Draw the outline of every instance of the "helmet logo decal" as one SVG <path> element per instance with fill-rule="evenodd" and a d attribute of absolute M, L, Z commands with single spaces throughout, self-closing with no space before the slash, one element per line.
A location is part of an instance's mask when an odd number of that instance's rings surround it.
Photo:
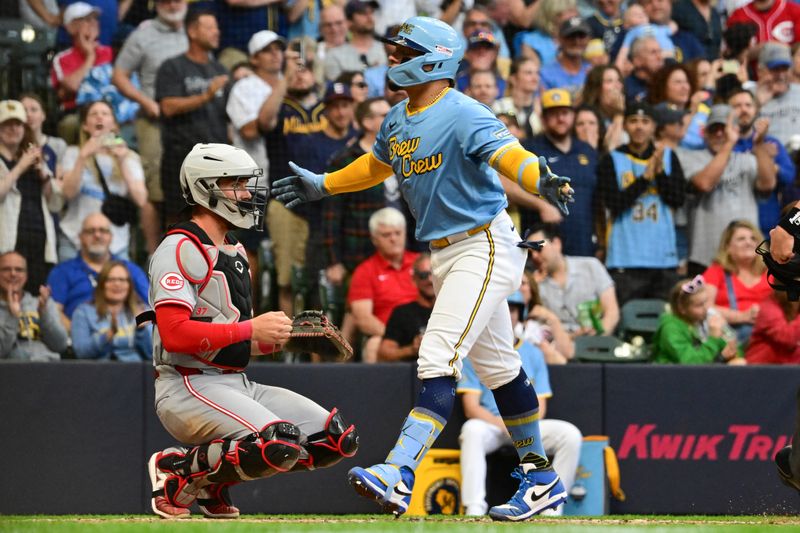
<path fill-rule="evenodd" d="M 398 34 L 403 33 L 407 34 L 411 34 L 414 28 L 414 25 L 407 23 L 403 23 L 405 24 L 402 24 L 398 32 Z"/>
<path fill-rule="evenodd" d="M 184 281 L 183 277 L 178 274 L 179 273 L 171 272 L 166 274 L 160 279 L 159 283 L 164 289 L 172 291 L 178 290 L 182 289 L 184 285 Z"/>
<path fill-rule="evenodd" d="M 236 269 L 240 274 L 243 273 L 244 267 L 242 263 L 242 262 L 237 260 L 236 262 L 235 260 L 234 266 Z"/>
<path fill-rule="evenodd" d="M 450 57 L 453 55 L 453 50 L 450 48 L 440 45 L 437 44 L 435 47 L 435 51 Z"/>

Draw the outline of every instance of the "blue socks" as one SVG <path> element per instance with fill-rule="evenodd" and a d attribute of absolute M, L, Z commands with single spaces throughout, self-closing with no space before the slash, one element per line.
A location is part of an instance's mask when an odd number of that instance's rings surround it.
<path fill-rule="evenodd" d="M 400 435 L 395 446 L 387 457 L 386 462 L 401 467 L 406 467 L 414 471 L 441 432 L 451 413 L 455 399 L 455 387 L 456 383 L 454 377 L 441 377 L 424 380 L 415 406 L 411 411 L 405 421 Z"/>
<path fill-rule="evenodd" d="M 535 391 L 524 370 L 520 369 L 518 376 L 508 383 L 492 391 L 498 408 L 520 458 L 520 462 L 533 464 L 536 469 L 549 469 L 550 465 L 542 444 L 539 427 L 539 403 Z"/>

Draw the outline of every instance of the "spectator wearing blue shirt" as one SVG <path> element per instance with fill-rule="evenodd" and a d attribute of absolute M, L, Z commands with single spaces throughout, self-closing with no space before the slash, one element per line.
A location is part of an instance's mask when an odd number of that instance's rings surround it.
<path fill-rule="evenodd" d="M 499 45 L 494 34 L 488 31 L 476 31 L 468 39 L 468 45 L 464 55 L 464 60 L 461 65 L 461 70 L 456 79 L 456 86 L 459 91 L 465 92 L 469 86 L 471 76 L 473 72 L 488 70 L 495 71 L 498 91 L 502 95 L 505 91 L 505 81 L 502 77 L 497 69 L 497 61 L 499 49 Z"/>
<path fill-rule="evenodd" d="M 143 309 L 143 305 L 132 286 L 132 279 L 129 271 L 123 262 L 113 260 L 106 263 L 98 275 L 93 302 L 83 303 L 75 311 L 71 325 L 73 344 L 76 356 L 80 358 L 103 360 L 115 360 L 127 362 L 138 362 L 149 359 L 152 353 L 151 325 L 147 325 L 137 328 L 135 317 Z"/>
<path fill-rule="evenodd" d="M 591 15 L 586 18 L 586 22 L 590 28 L 592 38 L 602 39 L 606 50 L 608 51 L 612 59 L 617 56 L 622 40 L 625 31 L 623 27 L 622 4 L 622 0 L 598 0 L 596 3 L 597 7 Z"/>
<path fill-rule="evenodd" d="M 554 172 L 571 177 L 571 186 L 576 190 L 575 203 L 570 204 L 570 215 L 561 221 L 560 232 L 564 237 L 564 254 L 572 256 L 593 256 L 595 251 L 593 236 L 594 221 L 593 200 L 596 181 L 597 152 L 588 144 L 578 139 L 573 133 L 575 118 L 575 112 L 570 94 L 565 89 L 552 89 L 542 93 L 542 112 L 543 132 L 522 142 L 525 148 L 547 159 L 550 167 Z M 523 220 L 523 225 L 528 228 L 536 220 Z"/>
<path fill-rule="evenodd" d="M 559 45 L 559 51 L 554 61 L 543 66 L 541 70 L 541 88 L 544 90 L 558 88 L 564 88 L 574 95 L 583 87 L 587 74 L 591 66 L 583 57 L 590 38 L 590 30 L 587 24 L 578 17 L 573 17 L 564 22 L 560 28 L 558 41 Z"/>
<path fill-rule="evenodd" d="M 641 4 L 645 11 L 651 24 L 658 26 L 669 28 L 669 36 L 675 49 L 674 54 L 675 60 L 682 63 L 695 59 L 705 57 L 705 49 L 695 35 L 680 28 L 672 21 L 672 16 L 673 6 L 671 0 L 642 0 Z"/>
<path fill-rule="evenodd" d="M 58 264 L 50 272 L 47 283 L 52 292 L 52 297 L 60 311 L 65 324 L 69 324 L 75 310 L 82 303 L 92 300 L 97 281 L 98 274 L 109 261 L 118 260 L 110 253 L 111 233 L 111 223 L 102 213 L 92 213 L 84 219 L 79 237 L 80 243 L 80 251 L 76 257 Z M 147 301 L 149 288 L 147 276 L 138 266 L 128 261 L 122 261 L 130 273 L 135 292 L 142 301 Z"/>
<path fill-rule="evenodd" d="M 796 174 L 796 168 L 786 149 L 780 141 L 771 135 L 765 135 L 765 142 L 772 144 L 775 148 L 774 162 L 777 168 L 777 187 L 765 195 L 757 195 L 759 226 L 762 232 L 766 234 L 777 225 L 784 202 L 782 198 L 785 190 L 793 185 Z M 759 121 L 770 121 L 766 118 L 758 118 L 759 105 L 755 97 L 750 91 L 741 88 L 734 91 L 727 96 L 727 103 L 734 110 L 740 133 L 739 138 L 733 148 L 733 152 L 752 153 L 755 134 L 755 124 Z"/>
<path fill-rule="evenodd" d="M 646 35 L 634 41 L 631 47 L 631 62 L 633 66 L 633 72 L 624 79 L 625 93 L 628 100 L 641 101 L 646 98 L 649 84 L 658 71 L 664 67 L 664 60 L 657 39 L 650 35 Z"/>

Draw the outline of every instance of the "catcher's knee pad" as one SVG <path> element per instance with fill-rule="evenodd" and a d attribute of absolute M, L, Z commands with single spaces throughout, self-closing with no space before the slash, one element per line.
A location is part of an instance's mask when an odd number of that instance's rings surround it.
<path fill-rule="evenodd" d="M 300 457 L 302 450 L 300 443 L 301 433 L 298 427 L 286 421 L 275 421 L 262 428 L 259 434 L 261 441 L 260 445 L 262 465 L 267 467 L 267 472 L 263 477 L 280 472 L 286 472 L 292 469 Z"/>
<path fill-rule="evenodd" d="M 346 457 L 351 457 L 356 454 L 359 443 L 359 438 L 355 426 L 346 424 L 338 410 L 334 408 L 331 412 L 322 431 L 308 436 L 305 448 L 308 454 L 308 458 L 298 462 L 298 467 L 310 470 L 317 468 L 322 468 L 334 465 Z"/>

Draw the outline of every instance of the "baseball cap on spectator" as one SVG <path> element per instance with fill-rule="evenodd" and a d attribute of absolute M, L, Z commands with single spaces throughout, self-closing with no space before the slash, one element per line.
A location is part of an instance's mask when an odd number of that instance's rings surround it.
<path fill-rule="evenodd" d="M 606 51 L 604 43 L 602 39 L 593 39 L 589 41 L 584 52 L 584 59 L 589 60 L 593 58 L 602 56 L 602 55 L 606 54 Z"/>
<path fill-rule="evenodd" d="M 499 48 L 499 43 L 492 32 L 483 30 L 478 30 L 471 34 L 468 40 L 468 48 L 474 48 L 480 46 L 485 46 L 487 45 L 494 48 Z"/>
<path fill-rule="evenodd" d="M 556 108 L 573 108 L 571 94 L 565 89 L 554 88 L 556 89 L 551 89 L 544 92 L 541 97 L 541 103 L 543 111 Z"/>
<path fill-rule="evenodd" d="M 682 122 L 683 118 L 688 112 L 688 111 L 679 108 L 673 104 L 662 102 L 654 106 L 654 110 L 656 115 L 656 123 L 660 126 Z"/>
<path fill-rule="evenodd" d="M 13 119 L 19 120 L 23 123 L 27 123 L 27 116 L 22 103 L 16 100 L 4 100 L 0 102 L 0 124 Z"/>
<path fill-rule="evenodd" d="M 348 100 L 353 101 L 349 86 L 346 84 L 337 82 L 329 85 L 326 90 L 323 102 L 327 104 L 335 100 Z"/>
<path fill-rule="evenodd" d="M 760 66 L 764 66 L 769 69 L 774 69 L 784 67 L 789 68 L 792 64 L 792 60 L 790 48 L 782 43 L 769 42 L 764 44 L 759 54 L 758 62 Z"/>
<path fill-rule="evenodd" d="M 102 11 L 97 7 L 84 2 L 76 2 L 69 5 L 65 10 L 63 16 L 63 23 L 65 26 L 78 19 L 86 17 L 93 13 L 99 15 Z"/>
<path fill-rule="evenodd" d="M 721 124 L 726 125 L 732 110 L 731 107 L 725 104 L 717 104 L 712 106 L 706 123 L 706 131 L 713 126 Z"/>
<path fill-rule="evenodd" d="M 374 10 L 379 9 L 379 5 L 377 1 L 373 0 L 364 1 L 362 0 L 349 0 L 345 6 L 345 14 L 347 19 L 351 19 L 353 14 L 358 13 L 364 13 L 369 6 Z"/>
<path fill-rule="evenodd" d="M 276 41 L 281 43 L 283 49 L 285 50 L 286 46 L 286 40 L 274 32 L 269 30 L 263 30 L 253 34 L 248 43 L 248 51 L 251 56 L 259 52 Z"/>
<path fill-rule="evenodd" d="M 654 120 L 658 119 L 652 106 L 646 102 L 642 101 L 630 101 L 626 104 L 624 116 L 626 117 L 631 116 L 647 116 Z"/>
<path fill-rule="evenodd" d="M 559 32 L 559 37 L 568 37 L 579 34 L 587 36 L 591 35 L 591 30 L 586 22 L 580 17 L 576 16 L 568 19 L 562 23 Z"/>
<path fill-rule="evenodd" d="M 492 110 L 496 117 L 507 116 L 516 118 L 517 113 L 513 103 L 510 99 L 500 99 L 495 101 L 492 105 Z"/>

